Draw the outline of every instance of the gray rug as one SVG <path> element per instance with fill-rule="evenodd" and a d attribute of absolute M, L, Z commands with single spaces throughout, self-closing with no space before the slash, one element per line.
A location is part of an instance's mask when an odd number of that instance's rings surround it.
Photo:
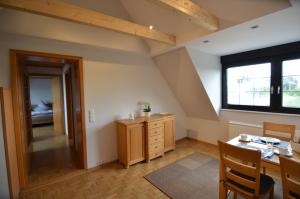
<path fill-rule="evenodd" d="M 219 166 L 219 161 L 209 156 L 205 155 L 201 153 L 194 153 L 179 160 L 169 165 L 144 176 L 148 181 L 167 195 L 168 197 L 176 199 L 192 199 L 196 198 L 207 199 L 218 199 Z M 281 182 L 275 180 L 275 199 L 281 199 L 282 195 Z M 229 198 L 233 198 L 231 195 Z"/>

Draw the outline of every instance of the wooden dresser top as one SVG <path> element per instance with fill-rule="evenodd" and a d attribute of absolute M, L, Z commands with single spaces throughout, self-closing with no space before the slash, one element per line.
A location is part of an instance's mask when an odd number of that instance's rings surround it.
<path fill-rule="evenodd" d="M 124 119 L 118 120 L 115 122 L 125 125 L 129 125 L 141 123 L 145 122 L 149 122 L 163 119 L 166 117 L 175 117 L 175 114 L 154 114 L 149 117 L 138 117 L 133 120 L 131 119 Z"/>

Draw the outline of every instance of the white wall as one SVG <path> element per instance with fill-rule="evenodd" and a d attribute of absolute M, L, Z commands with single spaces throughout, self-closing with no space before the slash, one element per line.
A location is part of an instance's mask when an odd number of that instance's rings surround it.
<path fill-rule="evenodd" d="M 234 121 L 252 124 L 258 125 L 262 125 L 262 121 L 267 121 L 271 122 L 280 123 L 292 124 L 296 125 L 296 129 L 300 130 L 300 115 L 298 114 L 288 114 L 272 113 L 254 112 L 248 111 L 228 110 L 224 110 L 226 109 L 222 110 L 221 109 L 220 116 L 223 120 L 230 121 Z"/>
<path fill-rule="evenodd" d="M 178 100 L 181 104 L 184 110 L 188 117 L 200 118 L 210 120 L 218 120 L 218 116 L 208 96 L 204 86 L 190 57 L 186 49 L 185 48 L 182 48 L 157 56 L 154 59 L 164 77 L 167 81 L 174 94 Z"/>
<path fill-rule="evenodd" d="M 52 102 L 52 88 L 51 79 L 44 79 L 46 78 L 40 79 L 34 78 L 30 78 L 30 96 L 31 104 L 33 105 L 37 105 L 41 103 L 42 101 L 47 102 Z"/>
<path fill-rule="evenodd" d="M 187 48 L 187 51 L 203 85 L 213 107 L 218 116 L 221 106 L 221 68 L 220 57 L 218 56 L 205 53 L 197 49 L 191 48 Z M 192 138 L 204 141 L 213 144 L 217 144 L 217 140 L 227 140 L 228 136 L 228 127 L 227 122 L 222 120 L 220 117 L 215 120 L 206 120 L 202 118 L 193 118 L 189 117 L 187 120 L 188 136 Z"/>
<path fill-rule="evenodd" d="M 191 48 L 187 48 L 187 51 L 191 59 L 205 89 L 214 108 L 217 114 L 218 114 L 221 107 L 221 73 L 221 69 L 222 67 L 220 61 L 220 56 L 208 54 L 201 51 L 197 49 Z"/>
<path fill-rule="evenodd" d="M 1 103 L 0 106 L 0 198 L 3 199 L 9 198 L 9 191 L 7 173 L 6 160 L 5 156 L 5 152 L 3 136 L 3 128 L 2 124 Z"/>
<path fill-rule="evenodd" d="M 196 117 L 188 117 L 187 120 L 188 137 L 204 141 L 213 144 L 217 144 L 217 140 L 228 140 L 229 127 L 228 124 L 229 121 L 233 121 L 256 125 L 262 125 L 262 121 L 267 121 L 280 123 L 295 124 L 298 130 L 300 129 L 300 115 L 284 114 L 280 114 L 257 112 L 244 111 L 232 110 L 221 110 L 221 67 L 220 60 L 219 56 L 204 53 L 197 49 L 187 48 L 187 52 L 188 52 L 194 67 L 197 71 L 204 88 L 210 100 L 219 116 L 217 120 L 208 119 Z M 210 109 L 209 107 L 202 111 L 206 111 Z"/>
<path fill-rule="evenodd" d="M 154 58 L 160 70 L 169 84 L 169 85 L 182 106 L 187 115 L 187 122 L 188 136 L 195 139 L 202 140 L 216 145 L 218 139 L 227 140 L 227 127 L 226 122 L 220 121 L 219 112 L 221 105 L 221 70 L 220 57 L 218 56 L 207 54 L 195 49 L 189 49 L 182 48 L 161 55 Z"/>
<path fill-rule="evenodd" d="M 210 143 L 217 144 L 217 140 L 223 140 L 227 141 L 229 138 L 229 127 L 228 122 L 231 121 L 239 122 L 256 125 L 262 125 L 262 121 L 266 121 L 278 123 L 292 124 L 296 125 L 296 128 L 299 133 L 300 127 L 300 115 L 284 114 L 271 113 L 255 112 L 248 111 L 230 110 L 224 110 L 220 110 L 219 121 L 207 120 L 200 119 L 196 118 L 187 118 L 187 122 L 188 136 L 189 137 Z"/>
<path fill-rule="evenodd" d="M 187 121 L 188 137 L 189 137 L 209 143 L 213 144 L 217 144 L 217 140 L 221 140 L 226 141 L 228 140 L 228 126 L 227 121 L 221 121 L 223 120 L 218 121 L 212 120 L 207 120 L 196 118 L 188 118 Z"/>
<path fill-rule="evenodd" d="M 177 131 L 177 139 L 187 136 L 185 129 L 185 114 L 154 63 L 150 57 L 132 53 L 116 50 L 99 48 L 52 40 L 2 33 L 0 36 L 0 86 L 10 86 L 9 51 L 10 48 L 25 50 L 38 51 L 71 55 L 82 56 L 84 60 L 84 79 L 85 97 L 87 137 L 88 167 L 96 166 L 101 162 L 105 162 L 115 160 L 117 155 L 115 119 L 122 117 L 127 117 L 129 113 L 135 110 L 136 104 L 139 100 L 148 100 L 152 104 L 153 112 L 164 112 L 175 113 L 177 117 L 177 121 L 176 125 Z M 96 116 L 96 123 L 88 123 L 88 109 L 94 109 Z"/>
<path fill-rule="evenodd" d="M 164 112 L 175 113 L 177 117 L 176 129 L 177 133 L 176 138 L 179 139 L 187 136 L 184 128 L 185 115 L 157 69 L 150 59 L 145 59 L 144 64 L 137 65 L 119 64 L 89 61 L 84 61 L 84 67 L 85 95 L 87 128 L 88 136 L 87 142 L 88 150 L 88 161 L 89 165 L 96 165 L 100 162 L 105 162 L 117 159 L 116 136 L 116 126 L 114 120 L 122 118 L 127 118 L 129 113 L 138 109 L 137 102 L 143 100 L 150 102 L 154 112 Z M 96 122 L 92 123 L 88 123 L 88 110 L 94 109 Z"/>

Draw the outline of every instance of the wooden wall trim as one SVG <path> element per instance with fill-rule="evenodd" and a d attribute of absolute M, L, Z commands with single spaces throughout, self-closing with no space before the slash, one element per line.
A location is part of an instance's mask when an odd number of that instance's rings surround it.
<path fill-rule="evenodd" d="M 29 51 L 14 49 L 9 50 L 13 52 L 17 55 L 17 54 L 25 56 L 32 56 L 52 58 L 63 59 L 70 61 L 73 60 L 74 63 L 76 61 L 82 59 L 82 57 L 78 56 L 69 55 L 53 53 L 43 52 L 33 51 Z"/>
<path fill-rule="evenodd" d="M 22 121 L 21 123 L 22 112 L 20 106 L 21 106 L 20 101 L 20 91 L 19 72 L 17 60 L 17 54 L 18 52 L 14 50 L 10 50 L 11 66 L 11 80 L 13 104 L 14 120 L 15 133 L 16 145 L 17 156 L 18 164 L 19 178 L 21 190 L 26 184 L 28 179 L 26 173 L 27 169 L 25 163 L 26 161 L 23 153 L 24 143 L 24 137 L 22 133 Z"/>
<path fill-rule="evenodd" d="M 52 98 L 53 118 L 53 127 L 56 135 L 57 134 L 64 134 L 65 127 L 64 120 L 65 122 L 64 113 L 63 88 L 63 81 L 61 76 L 51 77 L 51 86 Z"/>
<path fill-rule="evenodd" d="M 80 94 L 81 110 L 82 129 L 83 149 L 83 166 L 86 170 L 88 168 L 87 163 L 87 155 L 86 138 L 86 132 L 85 115 L 85 110 L 84 89 L 84 85 L 83 72 L 84 74 L 83 67 L 83 59 L 81 58 L 79 59 L 78 60 L 78 66 L 77 64 L 79 75 L 79 90 Z"/>
<path fill-rule="evenodd" d="M 5 147 L 6 162 L 7 168 L 8 180 L 10 196 L 11 199 L 17 198 L 19 197 L 20 187 L 18 170 L 17 159 L 15 136 L 14 126 L 13 115 L 13 111 L 12 98 L 11 89 L 5 88 L 0 88 L 1 108 L 2 113 L 3 129 L 3 135 Z"/>

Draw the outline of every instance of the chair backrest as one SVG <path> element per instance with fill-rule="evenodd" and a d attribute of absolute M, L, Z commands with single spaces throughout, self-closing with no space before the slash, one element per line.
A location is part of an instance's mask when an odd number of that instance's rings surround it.
<path fill-rule="evenodd" d="M 272 137 L 277 138 L 284 141 L 289 141 L 292 139 L 293 139 L 295 133 L 296 127 L 295 125 L 283 124 L 274 123 L 268 122 L 263 122 L 263 136 L 268 137 Z M 281 134 L 274 134 L 269 133 L 268 131 L 270 131 L 277 132 Z M 279 135 L 282 134 L 285 134 L 286 136 L 281 135 L 283 136 Z"/>
<path fill-rule="evenodd" d="M 220 154 L 220 177 L 223 181 L 224 185 L 229 189 L 233 190 L 250 197 L 257 196 L 259 195 L 260 176 L 260 172 L 261 152 L 258 150 L 253 150 L 239 147 L 231 145 L 222 141 L 218 141 L 219 150 Z M 235 185 L 238 184 L 248 188 L 255 192 L 248 192 L 239 188 L 240 187 Z"/>
<path fill-rule="evenodd" d="M 280 164 L 282 180 L 283 192 L 283 198 L 295 198 L 297 197 L 293 196 L 293 193 L 298 195 L 299 197 L 300 195 L 300 162 L 295 161 L 290 159 L 286 157 L 281 156 L 279 157 L 280 161 Z"/>

